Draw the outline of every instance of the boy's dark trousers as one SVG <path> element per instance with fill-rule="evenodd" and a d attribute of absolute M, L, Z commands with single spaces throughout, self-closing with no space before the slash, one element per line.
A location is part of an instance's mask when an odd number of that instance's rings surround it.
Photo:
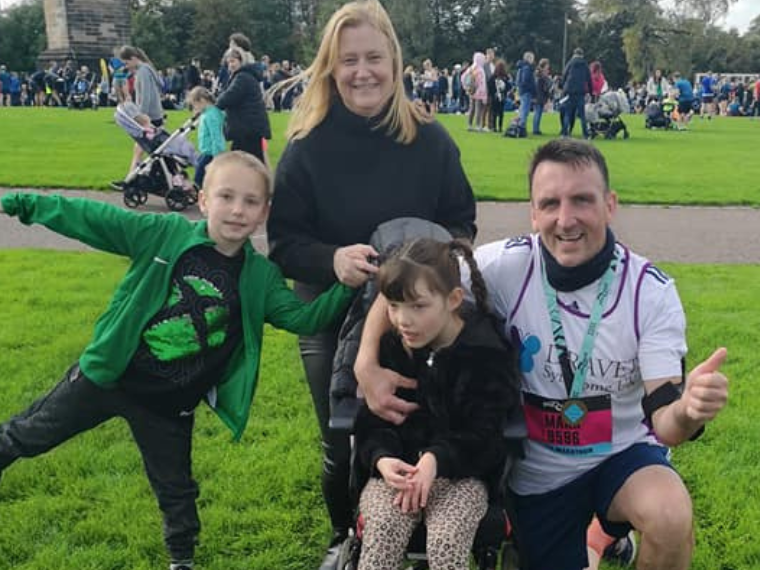
<path fill-rule="evenodd" d="M 20 457 L 32 457 L 42 454 L 74 436 L 117 416 L 126 420 L 141 453 L 145 470 L 162 512 L 164 521 L 163 529 L 165 543 L 173 560 L 192 560 L 200 524 L 196 507 L 198 487 L 191 474 L 191 452 L 194 415 L 164 418 L 132 400 L 122 390 L 101 388 L 85 377 L 77 364 L 68 370 L 64 377 L 50 393 L 33 403 L 31 407 L 0 426 L 0 472 Z"/>

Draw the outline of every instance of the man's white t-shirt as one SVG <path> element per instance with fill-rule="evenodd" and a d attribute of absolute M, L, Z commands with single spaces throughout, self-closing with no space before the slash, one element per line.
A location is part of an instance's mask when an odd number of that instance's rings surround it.
<path fill-rule="evenodd" d="M 644 393 L 644 381 L 682 376 L 682 360 L 686 353 L 684 313 L 673 280 L 645 259 L 616 243 L 617 267 L 598 330 L 580 400 L 569 399 L 554 342 L 542 279 L 543 266 L 538 236 L 533 235 L 487 244 L 477 249 L 475 256 L 486 283 L 495 314 L 505 319 L 504 332 L 519 351 L 526 415 L 530 435 L 526 443 L 526 456 L 512 471 L 509 484 L 513 491 L 521 495 L 545 493 L 568 483 L 597 465 L 606 458 L 639 442 L 658 443 L 645 420 L 641 404 Z M 571 362 L 575 363 L 588 327 L 589 315 L 598 291 L 598 280 L 577 291 L 557 293 L 560 314 Z M 583 418 L 576 426 L 562 415 L 568 406 L 570 419 Z"/>

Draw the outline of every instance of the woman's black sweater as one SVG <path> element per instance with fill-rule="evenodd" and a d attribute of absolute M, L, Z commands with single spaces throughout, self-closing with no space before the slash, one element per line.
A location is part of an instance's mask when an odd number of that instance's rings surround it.
<path fill-rule="evenodd" d="M 399 217 L 412 216 L 436 222 L 445 227 L 455 236 L 475 238 L 475 203 L 471 187 L 461 166 L 458 148 L 441 125 L 434 123 L 420 125 L 417 138 L 409 145 L 397 143 L 384 127 L 376 128 L 377 122 L 352 114 L 341 102 L 333 105 L 325 119 L 305 138 L 289 142 L 278 164 L 272 208 L 267 229 L 271 257 L 289 278 L 322 287 L 334 282 L 333 257 L 337 247 L 366 242 L 380 223 Z"/>

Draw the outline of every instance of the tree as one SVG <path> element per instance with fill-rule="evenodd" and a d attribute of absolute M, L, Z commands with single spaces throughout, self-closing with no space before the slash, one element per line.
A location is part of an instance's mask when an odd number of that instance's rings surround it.
<path fill-rule="evenodd" d="M 190 47 L 193 53 L 209 66 L 216 68 L 229 44 L 229 37 L 232 33 L 239 32 L 250 37 L 253 26 L 248 3 L 244 0 L 195 0 L 196 12 L 192 32 Z"/>
<path fill-rule="evenodd" d="M 37 58 L 46 46 L 46 34 L 43 4 L 42 0 L 30 0 L 8 9 L 0 15 L 0 62 L 6 64 L 9 70 L 24 71 L 33 71 L 36 67 Z"/>
<path fill-rule="evenodd" d="M 187 62 L 193 54 L 190 53 L 191 32 L 196 15 L 195 1 L 191 0 L 172 0 L 166 1 L 150 0 L 140 2 L 133 8 L 131 20 L 132 36 L 131 40 L 134 45 L 143 49 L 154 64 L 159 68 L 167 67 Z"/>

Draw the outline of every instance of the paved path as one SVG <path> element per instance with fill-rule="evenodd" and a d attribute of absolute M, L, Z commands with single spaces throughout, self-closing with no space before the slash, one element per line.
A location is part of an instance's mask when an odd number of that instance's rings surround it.
<path fill-rule="evenodd" d="M 655 261 L 695 263 L 760 263 L 760 210 L 749 208 L 621 206 L 613 226 L 617 238 L 641 254 Z M 530 231 L 528 203 L 511 203 L 479 202 L 478 207 L 479 243 L 492 241 L 508 235 L 517 235 Z M 27 227 L 6 216 L 0 216 L 0 248 L 36 248 L 86 250 L 86 246 L 40 227 Z M 122 194 L 111 192 L 65 191 L 68 196 L 84 196 L 116 204 L 122 205 Z M 163 212 L 167 209 L 161 198 L 151 196 L 148 203 L 140 211 Z M 253 238 L 260 251 L 266 251 L 266 241 L 264 235 Z M 195 206 L 186 211 L 189 218 L 197 219 L 200 215 Z M 0 189 L 0 195 L 7 193 L 9 189 Z"/>

